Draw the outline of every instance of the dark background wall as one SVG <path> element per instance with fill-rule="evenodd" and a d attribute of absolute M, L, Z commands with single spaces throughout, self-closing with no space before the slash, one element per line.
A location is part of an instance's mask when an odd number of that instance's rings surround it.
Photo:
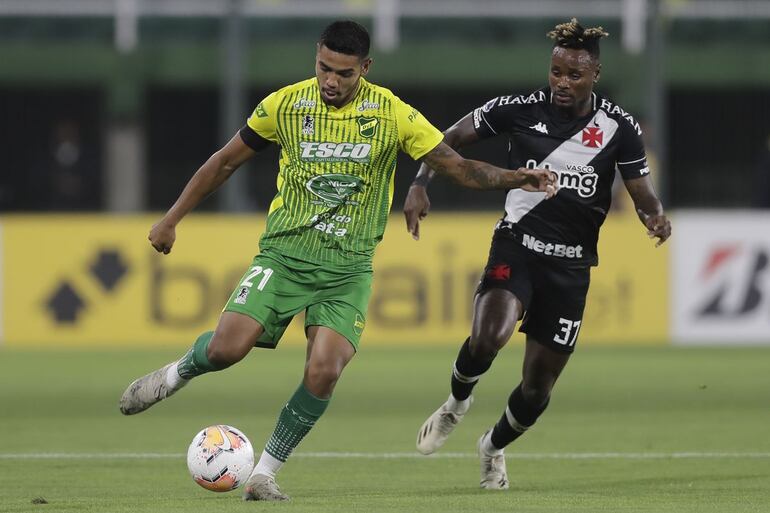
<path fill-rule="evenodd" d="M 220 20 L 200 18 L 180 19 L 142 18 L 139 47 L 128 55 L 114 49 L 111 23 L 102 19 L 58 18 L 0 18 L 0 188 L 0 211 L 95 210 L 106 208 L 104 193 L 107 130 L 117 122 L 138 125 L 144 142 L 147 208 L 164 211 L 173 201 L 191 174 L 222 143 L 220 93 L 223 69 Z M 602 79 L 597 90 L 611 97 L 648 127 L 650 104 L 649 71 L 659 70 L 664 93 L 664 148 L 649 148 L 660 168 L 656 178 L 667 205 L 674 207 L 745 207 L 756 203 L 758 162 L 767 157 L 770 132 L 770 30 L 765 20 L 722 21 L 676 20 L 666 25 L 666 45 L 656 68 L 651 68 L 649 54 L 629 55 L 620 48 L 620 27 L 615 19 L 582 20 L 588 25 L 601 24 L 612 34 L 602 45 Z M 473 20 L 403 19 L 400 48 L 391 54 L 373 50 L 375 62 L 369 79 L 391 88 L 442 130 L 489 98 L 502 94 L 525 93 L 545 84 L 550 44 L 543 34 L 561 19 Z M 314 40 L 328 19 L 268 20 L 249 19 L 245 24 L 243 119 L 260 99 L 276 88 L 312 75 Z M 467 193 L 439 180 L 431 189 L 435 209 L 500 209 L 500 193 Z M 244 169 L 253 204 L 264 210 L 273 194 L 277 152 L 271 149 Z M 467 149 L 466 155 L 503 166 L 507 142 L 501 137 Z M 394 206 L 398 207 L 418 166 L 403 155 L 399 161 Z M 217 203 L 208 200 L 203 209 L 218 209 Z"/>

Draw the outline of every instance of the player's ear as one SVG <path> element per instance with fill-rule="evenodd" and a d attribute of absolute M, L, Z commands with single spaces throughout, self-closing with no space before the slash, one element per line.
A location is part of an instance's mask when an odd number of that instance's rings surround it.
<path fill-rule="evenodd" d="M 600 78 L 601 67 L 601 63 L 597 63 L 594 73 L 593 82 L 594 84 L 598 83 L 598 82 Z"/>
<path fill-rule="evenodd" d="M 368 73 L 371 65 L 373 61 L 371 58 L 367 57 L 361 61 L 361 76 L 366 76 Z"/>

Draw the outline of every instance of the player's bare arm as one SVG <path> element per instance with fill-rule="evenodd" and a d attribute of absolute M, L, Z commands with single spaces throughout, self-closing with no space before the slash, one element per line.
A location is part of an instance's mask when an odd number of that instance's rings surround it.
<path fill-rule="evenodd" d="M 240 165 L 257 153 L 244 143 L 240 135 L 236 134 L 226 145 L 212 155 L 197 171 L 189 181 L 175 203 L 158 223 L 154 224 L 149 234 L 148 239 L 156 250 L 165 254 L 169 254 L 175 241 L 175 227 L 182 219 L 186 215 L 211 193 L 224 183 Z"/>
<path fill-rule="evenodd" d="M 537 169 L 530 169 L 522 167 L 514 170 L 500 168 L 484 162 L 464 158 L 443 142 L 422 158 L 423 162 L 439 174 L 445 175 L 464 187 L 482 190 L 504 190 L 520 188 L 532 192 L 545 192 L 548 199 L 557 192 L 556 175 L 547 170 Z"/>
<path fill-rule="evenodd" d="M 484 162 L 464 158 L 443 141 L 422 159 L 424 164 L 433 169 L 436 173 L 445 175 L 452 179 L 460 185 L 468 188 L 484 190 L 500 189 L 505 190 L 518 188 L 531 192 L 545 192 L 547 200 L 556 194 L 558 187 L 555 174 L 547 170 L 526 168 L 522 167 L 514 170 L 500 168 Z M 419 219 L 425 217 L 429 204 L 423 186 L 417 186 L 410 189 L 411 198 L 406 199 L 410 202 L 404 206 L 408 229 L 416 240 L 420 237 L 418 225 Z M 418 189 L 423 189 L 422 194 Z"/>
<path fill-rule="evenodd" d="M 443 132 L 444 136 L 444 143 L 456 151 L 470 144 L 479 140 L 479 138 L 473 126 L 472 113 L 469 113 Z M 435 171 L 431 169 L 428 165 L 422 163 L 412 185 L 425 187 L 435 175 Z"/>
<path fill-rule="evenodd" d="M 657 238 L 656 247 L 664 243 L 671 236 L 671 224 L 664 213 L 662 204 L 656 195 L 651 180 L 649 176 L 642 177 L 623 181 L 633 201 L 640 220 L 648 230 L 647 233 L 650 238 Z"/>
<path fill-rule="evenodd" d="M 415 240 L 419 240 L 419 221 L 426 217 L 430 208 L 430 203 L 427 191 L 427 185 L 436 173 L 428 165 L 422 163 L 405 199 L 404 212 L 408 230 Z M 473 127 L 472 112 L 461 119 L 448 129 L 444 131 L 444 142 L 453 149 L 457 150 L 480 139 Z"/>

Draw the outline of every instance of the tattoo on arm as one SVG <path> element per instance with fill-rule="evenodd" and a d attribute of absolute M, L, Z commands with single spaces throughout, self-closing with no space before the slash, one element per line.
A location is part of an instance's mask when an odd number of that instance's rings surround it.
<path fill-rule="evenodd" d="M 464 159 L 447 145 L 443 143 L 424 157 L 424 162 L 437 173 L 446 175 L 465 187 L 476 189 L 505 189 L 519 187 L 520 185 L 514 171 L 498 168 L 487 163 L 473 160 Z"/>
<path fill-rule="evenodd" d="M 441 174 L 448 174 L 448 169 L 444 162 L 452 156 L 453 151 L 443 143 L 440 143 L 439 145 L 423 157 L 424 166 L 427 166 L 435 172 Z M 418 176 L 422 173 L 422 167 Z"/>
<path fill-rule="evenodd" d="M 464 174 L 464 182 L 476 188 L 483 189 L 489 189 L 506 188 L 502 186 L 502 175 L 497 168 L 488 164 L 482 162 L 470 160 L 465 160 L 461 167 Z"/>

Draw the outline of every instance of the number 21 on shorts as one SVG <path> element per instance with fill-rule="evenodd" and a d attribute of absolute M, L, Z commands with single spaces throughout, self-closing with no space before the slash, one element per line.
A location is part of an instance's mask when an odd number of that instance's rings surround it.
<path fill-rule="evenodd" d="M 248 274 L 239 286 L 251 288 L 254 284 L 253 280 L 261 274 L 263 274 L 262 278 L 257 285 L 257 289 L 261 291 L 263 290 L 273 273 L 273 270 L 268 268 L 264 268 L 260 266 L 252 266 Z"/>
<path fill-rule="evenodd" d="M 554 342 L 570 347 L 575 344 L 582 320 L 578 320 L 574 321 L 563 318 L 559 318 L 560 331 L 556 333 L 553 339 Z"/>

